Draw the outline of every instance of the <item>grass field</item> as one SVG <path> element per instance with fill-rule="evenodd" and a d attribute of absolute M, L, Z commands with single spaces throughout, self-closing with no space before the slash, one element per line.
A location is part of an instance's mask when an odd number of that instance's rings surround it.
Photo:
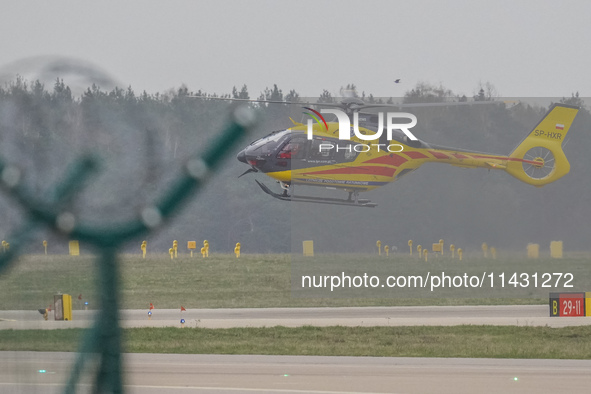
<path fill-rule="evenodd" d="M 528 260 L 518 256 L 508 256 L 494 260 L 467 256 L 462 263 L 448 258 L 432 258 L 427 262 L 406 256 L 321 255 L 311 259 L 304 259 L 296 255 L 243 255 L 239 260 L 232 255 L 213 255 L 208 259 L 183 257 L 173 260 L 168 256 L 120 256 L 122 308 L 147 308 L 150 302 L 158 308 L 178 308 L 181 304 L 187 308 L 401 305 L 531 304 L 547 303 L 547 297 L 492 298 L 476 291 L 471 297 L 456 298 L 448 297 L 360 297 L 354 298 L 294 296 L 291 280 L 301 271 L 327 272 L 335 268 L 355 272 L 371 269 L 387 272 L 405 273 L 428 270 L 432 271 L 463 272 L 472 270 L 573 272 L 583 287 L 589 282 L 588 256 L 583 255 L 557 260 L 546 258 Z M 267 354 L 375 356 L 440 357 L 555 358 L 591 359 L 590 326 L 564 328 L 528 327 L 458 326 L 453 327 L 312 327 L 290 328 L 282 327 L 219 329 L 189 328 L 137 328 L 124 330 L 124 350 L 128 352 L 215 354 Z M 37 256 L 22 256 L 0 280 L 0 309 L 36 309 L 52 304 L 53 296 L 59 292 L 73 295 L 74 309 L 80 309 L 87 300 L 91 308 L 96 307 L 95 259 L 91 256 Z M 0 339 L 0 350 L 75 351 L 83 329 L 61 330 L 3 330 Z M 591 290 L 590 286 L 573 289 L 577 291 Z"/>
<path fill-rule="evenodd" d="M 590 359 L 591 355 L 591 326 L 565 328 L 486 326 L 458 326 L 454 327 L 313 327 L 291 328 L 282 327 L 217 329 L 189 328 L 136 328 L 123 330 L 124 352 L 145 353 L 224 354 L 310 355 L 346 356 L 409 357 L 440 357 Z M 61 330 L 3 330 L 0 339 L 0 350 L 57 351 L 76 351 L 83 329 L 65 329 Z"/>
<path fill-rule="evenodd" d="M 159 308 L 177 308 L 182 305 L 188 308 L 261 307 L 428 305 L 489 304 L 546 304 L 549 290 L 544 289 L 542 296 L 524 292 L 513 295 L 505 291 L 499 296 L 492 297 L 484 292 L 473 291 L 468 297 L 436 297 L 426 298 L 409 292 L 407 296 L 384 296 L 374 293 L 358 297 L 340 298 L 328 293 L 295 297 L 292 291 L 291 274 L 309 267 L 320 271 L 336 267 L 360 272 L 374 266 L 386 272 L 442 271 L 452 272 L 496 270 L 532 272 L 536 270 L 554 272 L 573 272 L 579 286 L 571 291 L 590 291 L 588 256 L 583 255 L 557 260 L 546 258 L 531 261 L 516 255 L 494 260 L 468 256 L 461 262 L 447 258 L 430 258 L 428 263 L 402 254 L 393 257 L 360 255 L 321 255 L 309 260 L 285 254 L 244 255 L 238 260 L 232 255 L 213 255 L 206 259 L 199 257 L 180 257 L 172 261 L 169 256 L 153 255 L 145 259 L 138 256 L 122 255 L 120 261 L 122 308 L 146 308 L 150 302 Z M 20 258 L 12 268 L 0 278 L 0 309 L 37 309 L 52 303 L 54 295 L 60 292 L 73 295 L 74 309 L 81 309 L 84 301 L 88 301 L 91 309 L 97 306 L 94 256 L 82 256 L 28 255 Z"/>

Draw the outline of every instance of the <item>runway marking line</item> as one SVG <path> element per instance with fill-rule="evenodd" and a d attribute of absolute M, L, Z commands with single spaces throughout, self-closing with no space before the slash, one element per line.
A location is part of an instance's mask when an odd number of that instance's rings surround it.
<path fill-rule="evenodd" d="M 236 391 L 259 392 L 278 392 L 282 393 L 309 394 L 358 394 L 361 392 L 330 391 L 307 390 L 287 389 L 272 389 L 250 388 L 222 387 L 188 386 L 161 386 L 139 385 L 124 385 L 125 388 L 162 389 L 181 389 L 219 391 Z M 49 386 L 56 387 L 64 387 L 64 384 L 50 383 L 4 383 L 0 382 L 0 386 L 18 385 L 19 386 L 41 386 L 45 387 Z M 384 393 L 372 392 L 362 392 L 364 394 L 382 394 Z M 79 384 L 78 386 L 92 387 L 88 384 Z M 394 394 L 398 393 L 390 393 Z"/>

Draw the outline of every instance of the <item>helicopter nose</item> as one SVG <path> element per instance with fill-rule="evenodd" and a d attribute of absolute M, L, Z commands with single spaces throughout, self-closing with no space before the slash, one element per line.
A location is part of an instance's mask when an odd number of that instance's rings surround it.
<path fill-rule="evenodd" d="M 245 150 L 241 150 L 237 155 L 237 160 L 244 163 L 247 163 Z"/>

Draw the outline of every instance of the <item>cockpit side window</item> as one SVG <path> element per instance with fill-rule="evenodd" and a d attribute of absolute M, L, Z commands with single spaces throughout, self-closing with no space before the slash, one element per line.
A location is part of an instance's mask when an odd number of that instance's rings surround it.
<path fill-rule="evenodd" d="M 298 136 L 294 137 L 283 146 L 277 156 L 277 158 L 284 159 L 302 159 L 306 156 L 306 151 L 307 139 L 303 137 Z"/>

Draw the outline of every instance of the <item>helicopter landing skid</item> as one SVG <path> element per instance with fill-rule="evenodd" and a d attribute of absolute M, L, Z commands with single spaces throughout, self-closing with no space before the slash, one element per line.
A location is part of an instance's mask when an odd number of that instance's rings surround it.
<path fill-rule="evenodd" d="M 279 194 L 272 191 L 266 186 L 257 180 L 255 181 L 261 188 L 264 192 L 279 200 L 286 201 L 308 202 L 315 203 L 325 204 L 340 205 L 352 206 L 357 207 L 368 207 L 372 208 L 378 205 L 367 199 L 357 199 L 357 201 L 350 199 L 324 198 L 320 197 L 304 196 L 291 196 L 284 194 Z"/>

